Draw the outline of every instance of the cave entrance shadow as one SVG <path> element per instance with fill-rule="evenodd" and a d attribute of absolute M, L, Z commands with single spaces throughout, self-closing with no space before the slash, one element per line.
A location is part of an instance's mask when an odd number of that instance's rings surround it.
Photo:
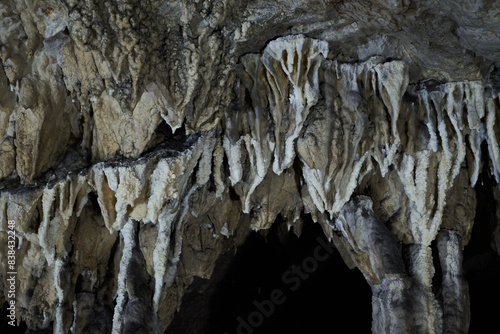
<path fill-rule="evenodd" d="M 8 318 L 9 312 L 7 308 L 9 304 L 5 303 L 2 307 L 1 313 L 1 317 L 2 321 L 0 327 L 0 333 L 3 334 L 23 334 L 27 332 L 27 327 L 25 322 L 22 320 L 19 326 L 17 326 L 17 317 L 15 322 L 16 326 L 12 326 L 7 323 L 11 320 Z"/>
<path fill-rule="evenodd" d="M 496 213 L 498 204 L 494 198 L 493 189 L 498 186 L 485 163 L 482 171 L 474 188 L 476 192 L 477 202 L 475 219 L 470 240 L 464 249 L 463 255 L 464 271 L 469 287 L 471 317 L 470 321 L 469 334 L 500 333 L 500 326 L 498 320 L 500 312 L 500 304 L 496 301 L 500 300 L 500 258 L 494 249 L 492 243 L 494 229 L 498 223 Z M 483 156 L 488 156 L 487 150 L 483 144 Z"/>
<path fill-rule="evenodd" d="M 308 214 L 302 217 L 305 222 L 301 236 L 297 237 L 292 231 L 285 235 L 281 231 L 286 230 L 285 223 L 279 218 L 265 236 L 257 232 L 252 232 L 239 250 L 223 278 L 217 285 L 209 303 L 209 310 L 207 334 L 220 334 L 297 333 L 301 332 L 318 334 L 335 332 L 334 328 L 341 324 L 348 325 L 351 333 L 371 333 L 371 289 L 358 269 L 350 270 L 344 263 L 339 253 L 335 249 L 329 254 L 324 246 L 329 243 L 320 226 L 312 221 Z M 323 248 L 319 253 L 321 260 L 315 262 L 315 250 L 319 247 Z M 352 322 L 353 314 L 358 321 Z M 280 242 L 280 232 L 283 237 Z"/>

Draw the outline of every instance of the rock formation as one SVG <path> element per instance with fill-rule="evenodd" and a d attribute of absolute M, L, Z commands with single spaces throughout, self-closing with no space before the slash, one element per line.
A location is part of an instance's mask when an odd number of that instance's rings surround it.
<path fill-rule="evenodd" d="M 237 250 L 251 232 L 268 230 L 278 217 L 286 222 L 289 233 L 301 234 L 304 214 L 311 216 L 342 255 L 347 266 L 359 268 L 372 290 L 373 333 L 468 333 L 470 315 L 468 287 L 462 271 L 462 252 L 471 238 L 476 208 L 475 186 L 483 169 L 493 176 L 498 201 L 500 173 L 500 5 L 492 0 L 355 0 L 351 1 L 301 0 L 199 0 L 187 1 L 7 0 L 0 3 L 0 268 L 0 304 L 9 303 L 8 272 L 16 272 L 16 325 L 25 322 L 30 332 L 79 333 L 165 333 L 182 302 L 184 293 L 196 277 L 210 279 L 220 255 Z M 436 260 L 440 265 L 441 292 L 438 296 L 432 288 Z M 500 248 L 500 231 L 497 226 L 491 239 L 497 253 Z M 9 268 L 9 250 L 15 250 L 15 269 Z M 9 234 L 15 235 L 15 247 L 9 248 Z"/>

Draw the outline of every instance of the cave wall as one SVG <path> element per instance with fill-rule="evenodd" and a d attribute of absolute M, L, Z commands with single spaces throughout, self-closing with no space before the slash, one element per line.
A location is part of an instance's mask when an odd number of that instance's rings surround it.
<path fill-rule="evenodd" d="M 498 184 L 500 176 L 500 53 L 499 6 L 493 1 L 228 1 L 28 1 L 8 0 L 0 3 L 0 205 L 0 305 L 8 301 L 8 239 L 15 232 L 16 314 L 32 330 L 50 329 L 55 332 L 164 333 L 172 320 L 186 289 L 196 277 L 210 278 L 219 255 L 238 249 L 250 231 L 266 231 L 280 216 L 290 233 L 301 234 L 304 213 L 310 215 L 341 253 L 346 264 L 361 271 L 372 289 L 373 332 L 415 333 L 467 332 L 469 321 L 468 291 L 462 272 L 462 250 L 470 240 L 477 201 L 474 188 L 484 167 Z M 445 293 L 438 297 L 431 290 L 435 270 L 431 246 L 436 243 Z M 498 251 L 500 235 L 495 229 L 492 246 Z"/>

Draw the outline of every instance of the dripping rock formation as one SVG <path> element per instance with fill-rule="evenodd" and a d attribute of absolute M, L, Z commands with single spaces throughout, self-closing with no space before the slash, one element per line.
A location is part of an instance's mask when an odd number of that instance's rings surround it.
<path fill-rule="evenodd" d="M 500 196 L 500 2 L 492 0 L 167 0 L 1 0 L 0 9 L 0 303 L 3 307 L 1 332 L 38 333 L 258 333 L 274 322 L 274 333 L 283 332 L 283 322 L 275 321 L 300 285 L 315 276 L 323 282 L 308 303 L 329 290 L 368 291 L 368 299 L 360 298 L 371 310 L 370 328 L 373 333 L 496 333 L 500 327 L 495 315 L 482 309 L 479 295 L 486 293 L 494 305 L 499 301 Z M 262 255 L 256 268 L 276 284 L 242 309 L 224 320 L 216 300 L 237 278 L 238 269 L 252 275 L 240 260 L 246 254 Z M 349 297 L 338 291 L 324 307 L 344 304 Z M 361 276 L 334 284 L 348 267 Z M 302 256 L 296 253 L 307 238 L 310 247 Z"/>

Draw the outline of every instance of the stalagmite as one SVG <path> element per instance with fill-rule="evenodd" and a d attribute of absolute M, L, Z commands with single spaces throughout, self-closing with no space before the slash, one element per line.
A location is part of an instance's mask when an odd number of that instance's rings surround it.
<path fill-rule="evenodd" d="M 361 271 L 371 286 L 373 295 L 372 299 L 373 315 L 372 332 L 377 333 L 413 333 L 416 320 L 412 314 L 414 301 L 410 291 L 412 283 L 410 278 L 406 273 L 397 238 L 377 219 L 372 209 L 371 200 L 367 197 L 355 197 L 343 207 L 336 225 L 341 235 L 339 246 L 343 248 L 354 263 Z"/>
<path fill-rule="evenodd" d="M 457 231 L 441 230 L 438 235 L 437 243 L 440 261 L 443 272 L 442 294 L 443 296 L 443 332 L 466 333 L 468 332 L 470 317 L 469 301 L 468 284 L 463 276 L 462 261 L 462 236 Z"/>

